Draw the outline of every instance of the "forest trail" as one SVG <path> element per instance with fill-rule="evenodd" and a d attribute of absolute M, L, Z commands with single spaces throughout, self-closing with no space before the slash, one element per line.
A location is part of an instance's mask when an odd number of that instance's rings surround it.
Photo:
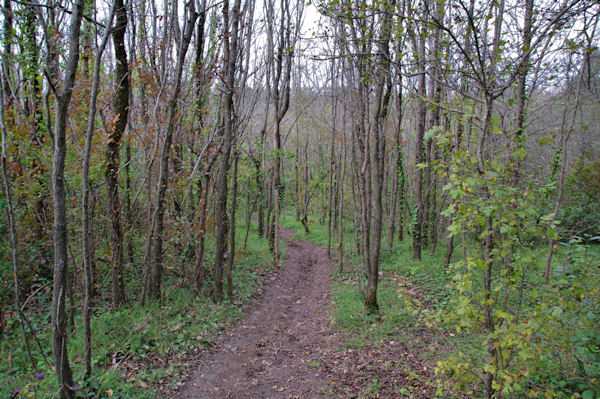
<path fill-rule="evenodd" d="M 325 377 L 314 364 L 319 364 L 324 348 L 329 347 L 334 336 L 330 327 L 331 314 L 329 297 L 330 279 L 330 268 L 325 249 L 316 247 L 308 242 L 295 240 L 293 231 L 281 228 L 281 236 L 287 247 L 285 265 L 269 282 L 258 307 L 250 311 L 247 317 L 225 335 L 219 344 L 203 354 L 198 369 L 191 372 L 191 378 L 176 397 L 183 398 L 315 398 L 324 397 L 327 384 Z"/>

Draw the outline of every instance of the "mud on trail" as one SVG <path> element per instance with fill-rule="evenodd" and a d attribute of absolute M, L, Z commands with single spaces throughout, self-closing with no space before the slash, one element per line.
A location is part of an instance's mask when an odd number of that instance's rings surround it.
<path fill-rule="evenodd" d="M 293 240 L 293 231 L 282 229 L 281 235 L 287 246 L 287 257 L 283 269 L 268 283 L 260 305 L 251 311 L 246 318 L 226 334 L 219 344 L 203 354 L 199 366 L 177 397 L 186 398 L 317 398 L 326 396 L 327 384 L 325 377 L 316 365 L 325 347 L 329 347 L 334 336 L 330 327 L 329 289 L 330 285 L 330 269 L 325 249 L 316 247 L 307 242 Z"/>
<path fill-rule="evenodd" d="M 281 229 L 281 235 L 287 246 L 287 258 L 284 266 L 267 284 L 259 306 L 251 309 L 247 317 L 233 328 L 223 333 L 217 345 L 200 353 L 194 362 L 198 368 L 189 370 L 191 377 L 179 392 L 166 396 L 184 399 L 239 399 L 246 398 L 259 399 L 292 398 L 305 399 L 328 398 L 432 398 L 435 391 L 432 384 L 434 361 L 423 354 L 435 352 L 442 344 L 443 338 L 428 329 L 406 326 L 412 333 L 407 341 L 393 335 L 383 342 L 366 344 L 363 349 L 349 349 L 344 346 L 345 334 L 337 332 L 331 324 L 331 309 L 329 293 L 331 267 L 324 248 L 317 247 L 307 242 L 294 240 L 292 231 Z"/>

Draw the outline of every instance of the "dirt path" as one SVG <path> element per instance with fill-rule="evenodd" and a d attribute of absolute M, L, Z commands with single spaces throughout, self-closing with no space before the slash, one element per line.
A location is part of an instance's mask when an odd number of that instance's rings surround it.
<path fill-rule="evenodd" d="M 293 231 L 281 229 L 282 238 L 287 245 L 287 257 L 283 270 L 269 281 L 260 306 L 252 311 L 244 321 L 228 332 L 228 337 L 223 339 L 218 345 L 202 357 L 200 366 L 180 392 L 178 398 L 254 398 L 258 399 L 275 398 L 318 398 L 326 396 L 327 382 L 317 366 L 323 349 L 328 347 L 331 339 L 329 299 L 330 271 L 325 249 L 316 247 L 307 242 L 293 240 Z"/>

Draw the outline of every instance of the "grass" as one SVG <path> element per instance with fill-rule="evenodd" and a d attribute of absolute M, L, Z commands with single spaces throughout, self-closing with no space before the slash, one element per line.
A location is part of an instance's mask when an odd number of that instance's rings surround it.
<path fill-rule="evenodd" d="M 135 302 L 115 312 L 109 312 L 97 303 L 92 321 L 92 351 L 94 371 L 90 378 L 84 379 L 82 322 L 78 313 L 75 320 L 76 329 L 70 333 L 69 356 L 80 396 L 124 398 L 154 398 L 160 395 L 151 388 L 158 384 L 174 387 L 180 376 L 181 362 L 188 356 L 204 347 L 212 345 L 219 332 L 243 316 L 245 307 L 261 289 L 264 275 L 272 271 L 272 258 L 266 240 L 258 238 L 256 226 L 252 223 L 246 250 L 241 249 L 246 226 L 240 218 L 237 228 L 238 247 L 233 275 L 235 300 L 216 304 L 206 297 L 180 284 L 180 279 L 167 272 L 164 295 L 163 300 L 147 303 L 144 307 Z M 33 348 L 40 372 L 32 372 L 24 347 L 18 324 L 14 321 L 8 326 L 0 342 L 0 355 L 4 359 L 0 364 L 0 397 L 9 397 L 20 389 L 20 396 L 44 398 L 56 396 L 56 378 L 51 366 L 44 361 L 37 346 Z M 51 341 L 48 313 L 40 311 L 33 321 L 38 333 L 40 344 L 52 364 Z M 207 239 L 207 263 L 211 262 L 212 240 Z M 136 283 L 133 279 L 128 285 L 130 292 L 136 291 Z M 48 292 L 44 297 L 41 306 L 49 300 Z M 159 359 L 168 359 L 167 366 L 163 366 Z"/>
<path fill-rule="evenodd" d="M 241 218 L 237 227 L 238 248 L 234 273 L 235 301 L 216 305 L 179 284 L 170 272 L 163 301 L 149 303 L 142 307 L 136 304 L 113 313 L 102 311 L 102 306 L 97 306 L 92 322 L 94 375 L 84 381 L 82 366 L 83 344 L 80 319 L 76 319 L 77 330 L 71 333 L 69 348 L 75 379 L 83 396 L 89 393 L 91 397 L 154 398 L 160 395 L 151 389 L 159 383 L 173 387 L 176 383 L 185 357 L 213 343 L 217 334 L 243 315 L 244 306 L 260 291 L 263 276 L 271 271 L 271 257 L 266 240 L 258 238 L 256 225 L 252 224 L 247 249 L 241 250 L 245 230 Z M 379 315 L 366 312 L 357 285 L 365 285 L 361 261 L 354 251 L 354 234 L 348 222 L 344 231 L 344 273 L 337 272 L 332 282 L 333 320 L 338 328 L 349 335 L 344 345 L 351 348 L 366 348 L 391 340 L 403 341 L 409 348 L 418 345 L 416 331 L 425 324 L 438 322 L 427 317 L 437 310 L 444 311 L 454 293 L 448 284 L 453 276 L 444 266 L 444 248 L 441 244 L 434 254 L 424 249 L 422 261 L 413 260 L 409 241 L 396 242 L 391 251 L 383 245 L 380 260 L 380 282 L 378 290 Z M 17 325 L 12 319 L 0 343 L 0 397 L 8 397 L 21 387 L 23 397 L 53 397 L 56 393 L 55 375 L 34 346 L 40 372 L 34 373 L 29 366 Z M 433 326 L 444 331 L 444 351 L 419 352 L 420 356 L 431 357 L 432 362 L 445 359 L 449 354 L 462 353 L 475 364 L 483 364 L 482 334 L 457 332 L 441 324 Z M 302 224 L 287 209 L 282 216 L 282 225 L 295 231 L 297 239 L 307 240 L 318 246 L 327 246 L 327 225 L 311 222 L 309 234 L 305 234 Z M 48 313 L 41 308 L 33 322 L 46 355 L 51 359 Z M 521 250 L 537 252 L 536 261 L 527 271 L 536 287 L 542 283 L 543 255 L 547 249 L 542 246 Z M 568 248 L 560 246 L 554 259 L 553 268 L 558 271 L 567 255 Z M 211 259 L 213 240 L 207 239 L 207 264 Z M 131 293 L 136 289 L 135 281 L 130 281 L 128 287 Z M 43 303 L 48 303 L 49 292 L 42 292 Z M 156 362 L 161 359 L 169 359 L 168 366 Z M 371 388 L 375 396 L 377 387 L 375 382 Z M 332 248 L 336 248 L 337 239 L 332 239 Z M 418 290 L 417 295 L 408 295 L 413 290 Z M 309 367 L 319 367 L 318 360 Z M 461 256 L 457 249 L 454 260 Z"/>
<path fill-rule="evenodd" d="M 403 341 L 409 348 L 419 349 L 419 355 L 430 359 L 433 364 L 456 355 L 469 360 L 474 367 L 481 369 L 485 362 L 485 333 L 480 330 L 460 331 L 446 321 L 446 314 L 454 309 L 450 302 L 457 295 L 451 283 L 458 269 L 445 267 L 445 243 L 441 241 L 434 253 L 428 248 L 423 249 L 421 261 L 413 260 L 410 239 L 395 243 L 391 251 L 383 244 L 380 259 L 380 277 L 378 291 L 379 314 L 372 314 L 366 311 L 357 285 L 366 286 L 362 262 L 354 250 L 354 234 L 348 222 L 344 234 L 344 272 L 335 274 L 332 284 L 333 320 L 338 329 L 348 334 L 345 344 L 349 348 L 367 349 L 389 340 Z M 516 249 L 514 253 L 518 259 L 528 259 L 525 268 L 526 293 L 522 312 L 523 318 L 534 317 L 541 303 L 555 303 L 561 307 L 561 302 L 553 298 L 558 289 L 544 283 L 545 260 L 548 249 L 543 241 L 535 245 Z M 582 382 L 578 388 L 571 388 L 556 379 L 560 375 L 570 375 L 572 380 L 581 381 L 577 375 L 577 364 L 573 364 L 574 358 L 568 350 L 552 360 L 553 353 L 549 353 L 544 363 L 534 360 L 530 367 L 533 374 L 529 380 L 531 384 L 541 384 L 541 390 L 529 392 L 542 392 L 547 383 L 557 384 L 556 395 L 568 395 L 588 388 L 590 383 Z M 292 212 L 286 212 L 283 217 L 284 225 L 296 231 L 296 237 L 320 246 L 327 246 L 327 225 L 310 223 L 310 234 L 305 234 L 302 224 L 296 220 Z M 569 272 L 565 273 L 563 265 L 571 250 L 568 245 L 561 245 L 555 250 L 552 262 L 553 280 L 569 289 Z M 425 351 L 419 348 L 419 337 L 425 327 L 433 334 L 442 333 L 443 347 Z M 582 320 L 593 315 L 578 316 L 577 304 L 573 303 L 575 313 L 565 310 L 564 320 L 573 324 L 576 316 Z M 508 305 L 515 305 L 519 298 L 518 290 L 509 290 Z M 462 250 L 458 247 L 454 252 L 452 260 L 461 269 L 459 262 L 462 257 Z M 587 259 L 600 259 L 597 249 L 588 248 Z M 473 283 L 474 292 L 479 291 L 482 278 L 476 277 Z M 475 247 L 471 246 L 466 249 L 472 256 L 476 256 Z M 595 362 L 591 361 L 584 366 L 589 370 L 593 370 Z M 334 238 L 332 244 L 334 249 L 338 240 Z M 590 375 L 592 385 L 597 381 Z M 558 391 L 566 386 L 565 393 Z M 566 356 L 571 356 L 571 361 L 567 362 Z"/>
<path fill-rule="evenodd" d="M 285 209 L 281 215 L 281 225 L 286 228 L 296 232 L 295 238 L 299 240 L 308 241 L 315 245 L 324 247 L 327 246 L 327 226 L 317 223 L 313 220 L 309 218 L 308 224 L 309 230 L 309 234 L 304 233 L 304 228 L 301 222 L 297 220 L 294 214 L 289 209 Z"/>
<path fill-rule="evenodd" d="M 350 348 L 364 348 L 394 336 L 398 339 L 398 334 L 408 325 L 414 325 L 416 316 L 407 309 L 406 302 L 400 297 L 397 282 L 387 277 L 381 279 L 378 289 L 378 301 L 380 308 L 380 315 L 372 314 L 366 311 L 361 294 L 358 289 L 358 281 L 365 286 L 364 275 L 361 260 L 353 250 L 354 233 L 348 222 L 344 227 L 344 273 L 337 272 L 332 282 L 332 302 L 334 306 L 333 321 L 340 330 L 350 335 L 344 344 Z M 313 223 L 309 217 L 309 234 L 305 234 L 303 225 L 295 217 L 292 211 L 286 209 L 282 215 L 282 225 L 296 232 L 295 238 L 308 241 L 315 245 L 325 247 L 328 241 L 328 228 L 327 224 Z M 406 252 L 404 243 L 396 244 L 393 252 L 382 251 L 382 271 L 389 271 L 394 267 L 397 256 Z M 337 232 L 332 240 L 332 252 L 336 254 L 337 238 Z"/>
<path fill-rule="evenodd" d="M 302 223 L 296 219 L 293 209 L 287 208 L 283 210 L 281 217 L 281 225 L 284 227 L 296 232 L 295 237 L 296 239 L 310 242 L 314 245 L 322 247 L 327 247 L 328 241 L 328 228 L 327 224 L 322 224 L 313 219 L 309 218 L 308 222 L 309 232 L 307 235 L 305 232 Z M 348 223 L 345 224 L 343 236 L 344 245 L 347 247 L 354 242 L 354 232 L 348 227 Z M 331 244 L 333 253 L 337 253 L 338 234 L 336 226 L 332 225 L 333 235 Z"/>
<path fill-rule="evenodd" d="M 443 250 L 439 250 L 433 255 L 424 252 L 422 262 L 413 261 L 408 241 L 396 242 L 392 251 L 382 248 L 380 263 L 380 271 L 383 275 L 378 286 L 378 302 L 381 314 L 371 314 L 364 308 L 363 299 L 358 288 L 358 282 L 365 286 L 363 267 L 360 258 L 354 251 L 354 234 L 348 222 L 344 229 L 344 245 L 346 249 L 344 253 L 344 273 L 337 272 L 332 282 L 332 301 L 335 309 L 333 318 L 337 328 L 351 335 L 345 343 L 350 348 L 364 348 L 392 337 L 408 340 L 410 335 L 406 326 L 416 325 L 417 317 L 413 310 L 415 305 L 411 299 L 403 296 L 398 277 L 406 275 L 415 276 L 418 281 L 431 283 L 425 288 L 432 288 L 430 299 L 443 298 L 449 294 L 445 286 L 447 282 L 432 278 L 433 270 L 431 265 L 443 262 Z M 307 240 L 317 246 L 327 246 L 328 225 L 315 223 L 309 225 L 310 233 L 306 234 L 302 225 L 288 209 L 282 216 L 283 225 L 295 231 L 297 239 Z M 332 241 L 332 247 L 336 249 L 337 235 Z"/>

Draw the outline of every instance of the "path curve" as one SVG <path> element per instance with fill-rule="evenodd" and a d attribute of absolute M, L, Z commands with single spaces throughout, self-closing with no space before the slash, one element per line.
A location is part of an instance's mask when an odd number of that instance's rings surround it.
<path fill-rule="evenodd" d="M 272 398 L 324 398 L 327 382 L 317 366 L 320 355 L 332 336 L 330 325 L 331 314 L 329 297 L 330 279 L 330 265 L 327 261 L 326 251 L 307 242 L 294 240 L 294 232 L 281 228 L 281 237 L 287 246 L 285 266 L 268 284 L 260 305 L 251 311 L 247 317 L 235 327 L 212 349 L 202 357 L 200 366 L 177 396 L 182 399 L 195 398 L 223 399 L 250 398 L 261 399 Z"/>

